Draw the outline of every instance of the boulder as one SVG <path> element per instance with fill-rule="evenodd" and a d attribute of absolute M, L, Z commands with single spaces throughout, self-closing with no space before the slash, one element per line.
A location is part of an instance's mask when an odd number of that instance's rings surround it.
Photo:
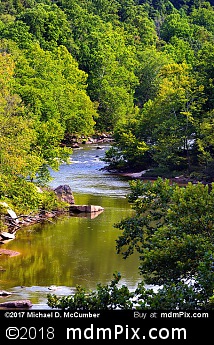
<path fill-rule="evenodd" d="M 87 213 L 99 212 L 104 210 L 105 209 L 100 206 L 94 205 L 71 205 L 69 208 L 70 212 L 78 213 L 82 212 Z"/>
<path fill-rule="evenodd" d="M 70 204 L 74 204 L 74 197 L 71 189 L 69 185 L 62 185 L 58 186 L 58 187 L 54 189 L 54 191 L 60 200 Z"/>
<path fill-rule="evenodd" d="M 11 301 L 0 303 L 0 308 L 28 308 L 32 307 L 32 304 L 30 300 L 19 300 L 15 301 Z"/>

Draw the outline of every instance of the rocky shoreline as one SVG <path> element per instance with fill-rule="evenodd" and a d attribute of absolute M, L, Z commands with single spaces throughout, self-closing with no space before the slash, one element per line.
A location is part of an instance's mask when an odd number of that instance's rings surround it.
<path fill-rule="evenodd" d="M 63 141 L 62 144 L 64 146 L 74 148 L 80 148 L 80 145 L 97 144 L 97 145 L 105 143 L 112 143 L 114 140 L 111 133 L 100 133 L 102 134 L 97 134 L 93 136 L 85 138 L 86 137 L 77 138 L 76 136 L 68 135 L 66 137 Z"/>
<path fill-rule="evenodd" d="M 213 181 L 198 180 L 198 179 L 185 175 L 181 175 L 173 177 L 163 177 L 159 175 L 154 176 L 154 175 L 149 176 L 149 170 L 137 171 L 132 172 L 130 169 L 129 171 L 123 172 L 117 172 L 113 171 L 112 173 L 118 175 L 118 176 L 122 176 L 130 180 L 139 179 L 139 180 L 148 181 L 153 181 L 157 180 L 158 177 L 160 177 L 164 179 L 167 179 L 171 181 L 171 183 L 177 183 L 180 185 L 187 185 L 189 182 L 194 184 L 201 183 L 205 185 L 211 186 L 211 185 Z"/>
<path fill-rule="evenodd" d="M 65 185 L 66 186 L 60 186 L 54 189 L 54 191 L 59 200 L 65 203 L 65 207 L 52 210 L 44 210 L 44 209 L 32 212 L 27 215 L 18 215 L 11 209 L 7 203 L 3 202 L 0 203 L 0 206 L 5 208 L 5 214 L 2 218 L 3 223 L 7 231 L 0 231 L 0 244 L 3 244 L 15 238 L 15 235 L 18 230 L 26 226 L 32 225 L 37 223 L 41 223 L 47 221 L 51 222 L 51 219 L 58 217 L 63 214 L 68 213 L 69 209 L 69 205 L 74 205 L 74 199 L 73 194 L 69 186 Z"/>
<path fill-rule="evenodd" d="M 95 205 L 76 205 L 72 191 L 69 185 L 61 185 L 53 190 L 59 200 L 64 203 L 64 207 L 49 211 L 45 210 L 40 210 L 27 215 L 21 215 L 17 216 L 15 212 L 4 202 L 0 202 L 0 206 L 4 207 L 7 213 L 4 217 L 3 222 L 6 227 L 6 231 L 0 231 L 0 244 L 5 244 L 10 241 L 14 239 L 17 231 L 26 226 L 32 225 L 38 223 L 47 222 L 45 221 L 54 222 L 51 220 L 65 214 L 72 216 L 80 214 L 92 214 L 91 218 L 94 218 L 98 215 L 104 210 L 101 206 Z M 0 255 L 4 254 L 6 255 L 13 256 L 13 253 L 7 252 L 2 252 L 2 249 L 0 249 Z"/>
<path fill-rule="evenodd" d="M 129 172 L 119 173 L 120 176 L 123 176 L 132 179 L 149 180 L 157 180 L 158 176 L 149 176 L 148 171 L 149 170 L 143 170 L 145 171 L 135 172 Z M 187 177 L 183 175 L 178 176 L 169 178 L 168 178 L 170 181 L 179 183 L 184 184 L 188 183 L 189 182 L 196 183 L 200 182 L 198 180 Z"/>
<path fill-rule="evenodd" d="M 76 205 L 71 188 L 67 185 L 61 185 L 54 189 L 54 191 L 60 201 L 62 201 L 65 203 L 65 207 L 61 209 L 48 211 L 41 210 L 35 214 L 23 215 L 17 216 L 15 212 L 5 203 L 1 202 L 1 207 L 3 206 L 7 211 L 7 215 L 4 216 L 4 221 L 7 226 L 7 231 L 0 231 L 0 255 L 9 257 L 9 258 L 20 255 L 21 253 L 17 251 L 5 248 L 4 249 L 4 244 L 16 238 L 16 232 L 26 226 L 32 225 L 36 223 L 40 223 L 48 221 L 52 222 L 52 219 L 59 217 L 61 215 L 66 214 L 70 216 L 78 216 L 79 214 L 88 215 L 88 214 L 93 218 L 100 214 L 105 209 L 100 206 L 96 205 Z M 8 300 L 10 301 L 5 301 L 0 304 L 0 309 L 6 309 L 10 308 L 19 309 L 26 309 L 34 307 L 30 300 Z M 0 302 L 2 298 L 6 298 L 11 297 L 12 293 L 5 290 L 0 290 Z M 0 265 L 0 271 L 4 271 L 4 270 Z"/>

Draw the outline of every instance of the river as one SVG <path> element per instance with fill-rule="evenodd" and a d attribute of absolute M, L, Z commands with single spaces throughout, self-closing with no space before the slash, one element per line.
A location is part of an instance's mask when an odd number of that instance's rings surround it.
<path fill-rule="evenodd" d="M 138 259 L 137 254 L 125 260 L 116 253 L 116 245 L 115 241 L 121 232 L 114 227 L 115 223 L 133 213 L 127 201 L 126 196 L 129 191 L 129 185 L 126 179 L 109 173 L 102 169 L 105 164 L 102 160 L 105 152 L 109 147 L 107 144 L 99 146 L 99 150 L 95 144 L 89 144 L 74 150 L 71 160 L 71 164 L 62 164 L 58 172 L 51 171 L 53 180 L 49 185 L 56 187 L 62 184 L 69 184 L 73 192 L 76 204 L 90 204 L 103 206 L 104 211 L 95 218 L 90 215 L 81 215 L 73 217 L 65 216 L 53 221 L 27 227 L 17 232 L 16 239 L 6 244 L 3 248 L 19 251 L 20 255 L 12 257 L 0 256 L 0 290 L 6 290 L 12 293 L 6 300 L 30 299 L 35 306 L 42 307 L 46 305 L 48 293 L 54 293 L 59 296 L 70 294 L 74 291 L 76 285 L 79 284 L 87 288 L 94 289 L 98 283 L 106 284 L 110 282 L 115 271 L 121 272 L 122 277 L 121 284 L 126 284 L 131 290 L 135 287 L 140 279 L 138 268 Z M 0 297 L 0 302 L 6 301 L 4 297 Z"/>

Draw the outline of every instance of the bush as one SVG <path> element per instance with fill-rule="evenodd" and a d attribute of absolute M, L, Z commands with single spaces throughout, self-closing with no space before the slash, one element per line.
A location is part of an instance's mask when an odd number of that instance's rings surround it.
<path fill-rule="evenodd" d="M 66 309 L 75 310 L 97 310 L 102 309 L 102 310 L 125 309 L 131 309 L 133 305 L 132 299 L 134 296 L 124 284 L 122 287 L 118 288 L 117 285 L 121 277 L 119 273 L 115 273 L 110 285 L 105 285 L 97 284 L 97 290 L 87 292 L 83 287 L 79 286 L 76 287 L 76 292 L 74 295 L 64 296 L 59 298 L 55 295 L 48 294 L 48 304 L 50 307 Z"/>

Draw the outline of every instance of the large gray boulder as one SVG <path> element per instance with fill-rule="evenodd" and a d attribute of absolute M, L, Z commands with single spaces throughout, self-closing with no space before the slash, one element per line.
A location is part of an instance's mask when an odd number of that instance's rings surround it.
<path fill-rule="evenodd" d="M 61 185 L 54 189 L 54 191 L 60 200 L 70 204 L 74 204 L 74 197 L 71 189 L 69 185 Z"/>

